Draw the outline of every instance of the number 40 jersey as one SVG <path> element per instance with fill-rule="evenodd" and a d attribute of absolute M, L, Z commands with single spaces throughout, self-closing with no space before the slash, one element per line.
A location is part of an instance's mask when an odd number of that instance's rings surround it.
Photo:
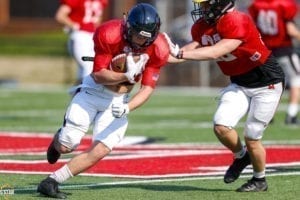
<path fill-rule="evenodd" d="M 255 0 L 249 8 L 249 13 L 253 18 L 262 36 L 263 41 L 265 42 L 266 46 L 270 48 L 270 49 L 286 47 L 292 47 L 292 40 L 287 33 L 286 22 L 293 21 L 297 13 L 297 6 L 295 0 Z"/>

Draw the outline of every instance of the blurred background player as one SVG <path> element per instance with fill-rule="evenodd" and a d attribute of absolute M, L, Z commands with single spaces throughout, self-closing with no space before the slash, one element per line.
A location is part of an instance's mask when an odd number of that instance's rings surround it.
<path fill-rule="evenodd" d="M 285 122 L 287 124 L 295 124 L 300 125 L 300 121 L 296 118 L 299 110 L 298 106 L 300 99 L 300 60 L 298 55 L 293 47 L 292 42 L 293 38 L 300 41 L 300 31 L 293 20 L 295 19 L 297 12 L 297 3 L 293 0 L 254 0 L 249 8 L 249 12 L 255 21 L 258 28 L 267 47 L 272 50 L 275 56 L 285 72 L 289 88 L 289 102 Z"/>
<path fill-rule="evenodd" d="M 62 183 L 68 179 L 88 169 L 111 152 L 114 146 L 118 144 L 123 138 L 128 126 L 127 114 L 132 111 L 141 106 L 149 99 L 154 90 L 160 74 L 160 70 L 167 62 L 169 55 L 169 51 L 168 44 L 163 35 L 159 33 L 161 23 L 160 18 L 155 8 L 149 4 L 141 3 L 133 7 L 130 11 L 126 20 L 111 20 L 101 25 L 96 31 L 94 36 L 95 50 L 94 66 L 92 74 L 85 77 L 79 91 L 73 98 L 67 110 L 63 125 L 58 131 L 48 149 L 47 154 L 47 159 L 50 164 L 56 163 L 62 153 L 69 153 L 75 149 L 79 145 L 82 138 L 88 130 L 91 124 L 93 124 L 93 142 L 90 148 L 84 152 L 74 157 L 65 165 L 53 173 L 39 184 L 37 191 L 47 196 L 57 198 L 65 198 L 67 195 L 58 191 L 58 184 Z M 122 53 L 130 54 L 127 58 L 127 65 L 128 71 L 123 73 L 112 71 L 109 66 L 113 58 Z M 140 77 L 141 79 L 141 85 L 133 97 L 129 99 L 129 93 Z M 133 60 L 132 53 L 141 55 L 140 60 L 135 63 Z M 143 76 L 135 76 L 140 74 Z"/>
<path fill-rule="evenodd" d="M 108 0 L 61 0 L 61 4 L 58 9 L 56 13 L 55 18 L 57 21 L 65 26 L 65 29 L 69 35 L 68 44 L 68 50 L 71 56 L 73 56 L 75 60 L 78 67 L 77 71 L 76 80 L 75 84 L 79 84 L 85 76 L 89 75 L 92 71 L 93 67 L 93 62 L 86 62 L 82 61 L 81 56 L 94 56 L 94 52 L 93 35 L 96 29 L 102 22 L 103 12 L 108 3 Z"/>
<path fill-rule="evenodd" d="M 265 46 L 261 40 L 259 32 L 256 27 L 251 18 L 247 15 L 234 9 L 235 0 L 193 0 L 194 4 L 194 9 L 192 12 L 194 23 L 191 30 L 193 41 L 179 49 L 178 45 L 174 45 L 166 34 L 165 35 L 170 47 L 171 55 L 175 57 L 169 57 L 169 62 L 181 62 L 187 59 L 192 60 L 210 60 L 215 59 L 221 70 L 224 74 L 230 77 L 231 83 L 222 90 L 217 109 L 215 113 L 213 122 L 215 134 L 221 143 L 234 153 L 234 160 L 224 175 L 224 183 L 231 183 L 236 180 L 247 165 L 252 164 L 253 168 L 253 177 L 247 182 L 237 189 L 238 192 L 252 192 L 267 191 L 268 185 L 265 176 L 266 156 L 266 152 L 261 141 L 264 131 L 274 115 L 277 108 L 283 91 L 284 73 L 269 49 Z M 247 117 L 244 130 L 244 137 L 247 148 L 243 147 L 240 137 L 234 127 L 247 113 Z"/>

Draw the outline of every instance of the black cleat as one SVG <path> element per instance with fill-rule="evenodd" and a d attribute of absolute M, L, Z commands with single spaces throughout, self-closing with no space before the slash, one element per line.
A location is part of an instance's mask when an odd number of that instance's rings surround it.
<path fill-rule="evenodd" d="M 38 186 L 36 191 L 46 196 L 53 198 L 62 199 L 66 199 L 67 197 L 67 195 L 59 191 L 58 187 L 59 183 L 54 180 L 53 178 L 48 177 L 42 181 L 41 182 Z"/>
<path fill-rule="evenodd" d="M 227 183 L 231 183 L 235 181 L 240 176 L 241 172 L 245 169 L 247 165 L 251 164 L 251 160 L 248 152 L 247 151 L 243 158 L 237 159 L 236 158 L 226 172 L 224 176 L 224 182 Z"/>
<path fill-rule="evenodd" d="M 300 125 L 300 121 L 298 120 L 297 116 L 291 117 L 293 116 L 286 115 L 285 122 L 286 125 Z"/>
<path fill-rule="evenodd" d="M 58 159 L 59 159 L 61 155 L 60 152 L 58 152 L 55 148 L 55 143 L 58 142 L 58 138 L 60 130 L 58 130 L 58 131 L 55 135 L 51 143 L 48 148 L 47 153 L 47 159 L 50 164 L 52 164 L 56 163 Z"/>
<path fill-rule="evenodd" d="M 247 183 L 243 184 L 243 185 L 235 191 L 240 192 L 256 192 L 267 191 L 268 187 L 267 183 L 265 179 L 266 178 L 260 179 L 258 179 L 253 177 L 252 179 L 247 181 Z"/>

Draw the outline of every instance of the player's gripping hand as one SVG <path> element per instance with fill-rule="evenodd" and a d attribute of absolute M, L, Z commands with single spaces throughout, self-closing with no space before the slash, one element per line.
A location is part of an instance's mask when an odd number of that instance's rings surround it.
<path fill-rule="evenodd" d="M 128 104 L 119 103 L 117 104 L 113 104 L 112 107 L 112 113 L 114 117 L 119 118 L 126 116 L 129 112 L 130 112 Z"/>
<path fill-rule="evenodd" d="M 170 54 L 174 57 L 181 59 L 182 57 L 182 51 L 181 51 L 179 46 L 178 44 L 174 44 L 171 40 L 167 33 L 163 32 L 163 34 L 168 44 L 170 50 Z"/>
<path fill-rule="evenodd" d="M 129 82 L 133 84 L 136 83 L 135 78 L 142 73 L 147 62 L 149 58 L 148 54 L 142 54 L 140 55 L 140 59 L 136 62 L 135 62 L 132 54 L 129 54 L 126 59 L 127 72 L 125 74 Z"/>

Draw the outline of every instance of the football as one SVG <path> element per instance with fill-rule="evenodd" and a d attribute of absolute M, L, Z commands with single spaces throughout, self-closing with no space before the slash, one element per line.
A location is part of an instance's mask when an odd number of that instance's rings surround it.
<path fill-rule="evenodd" d="M 110 69 L 116 72 L 125 73 L 127 71 L 126 60 L 127 54 L 123 53 L 118 55 L 113 58 L 110 65 Z M 137 62 L 139 61 L 140 57 L 141 56 L 137 54 L 133 56 L 134 61 Z"/>

